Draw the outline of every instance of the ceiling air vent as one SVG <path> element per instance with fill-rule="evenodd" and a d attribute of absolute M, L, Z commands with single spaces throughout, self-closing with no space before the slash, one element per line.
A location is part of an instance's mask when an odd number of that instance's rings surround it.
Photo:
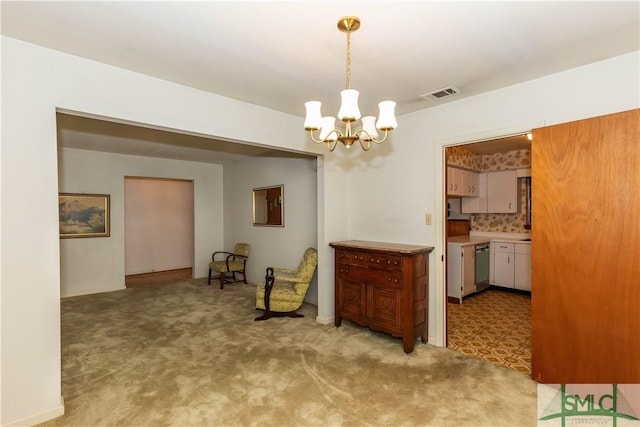
<path fill-rule="evenodd" d="M 443 88 L 430 93 L 423 94 L 421 97 L 431 100 L 438 100 L 443 98 L 461 93 L 461 90 L 453 86 L 448 86 L 450 87 Z"/>

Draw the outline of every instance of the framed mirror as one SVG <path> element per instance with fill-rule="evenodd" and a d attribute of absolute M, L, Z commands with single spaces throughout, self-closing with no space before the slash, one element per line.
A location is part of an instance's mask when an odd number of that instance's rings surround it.
<path fill-rule="evenodd" d="M 252 192 L 253 194 L 253 226 L 265 226 L 284 227 L 284 185 L 277 185 L 277 186 L 254 188 Z"/>

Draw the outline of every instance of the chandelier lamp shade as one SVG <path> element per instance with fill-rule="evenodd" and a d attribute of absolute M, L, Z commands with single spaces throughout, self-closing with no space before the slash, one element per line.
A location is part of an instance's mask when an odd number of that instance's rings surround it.
<path fill-rule="evenodd" d="M 305 103 L 306 113 L 304 124 L 305 130 L 309 132 L 312 140 L 319 144 L 326 144 L 329 151 L 334 151 L 338 142 L 342 142 L 348 150 L 357 140 L 364 151 L 369 151 L 372 142 L 379 144 L 385 141 L 390 131 L 397 127 L 397 122 L 395 116 L 395 109 L 396 103 L 392 101 L 384 101 L 379 103 L 379 117 L 369 116 L 361 117 L 358 102 L 359 92 L 351 87 L 351 33 L 357 30 L 360 26 L 360 19 L 354 16 L 346 16 L 339 19 L 337 26 L 339 30 L 346 33 L 347 37 L 346 80 L 346 89 L 341 92 L 341 105 L 337 116 L 344 124 L 343 130 L 336 128 L 336 117 L 322 116 L 320 101 L 310 101 Z M 358 120 L 361 120 L 359 129 L 354 129 Z M 380 138 L 378 131 L 384 132 Z"/>

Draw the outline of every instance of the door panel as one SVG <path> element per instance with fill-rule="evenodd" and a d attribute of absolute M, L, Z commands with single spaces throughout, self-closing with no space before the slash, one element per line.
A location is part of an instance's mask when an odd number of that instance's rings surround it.
<path fill-rule="evenodd" d="M 475 292 L 475 246 L 471 245 L 462 248 L 463 254 L 462 260 L 463 264 L 463 296 L 469 295 Z"/>
<path fill-rule="evenodd" d="M 532 148 L 532 379 L 544 383 L 640 383 L 640 109 L 533 130 Z"/>
<path fill-rule="evenodd" d="M 370 283 L 368 288 L 370 293 L 368 306 L 369 312 L 367 314 L 370 323 L 388 329 L 390 333 L 400 333 L 402 325 L 401 310 L 402 295 L 401 290 L 396 289 L 386 286 L 382 286 Z"/>
<path fill-rule="evenodd" d="M 366 305 L 366 286 L 361 282 L 357 282 L 348 280 L 341 278 L 337 278 L 341 283 L 339 288 L 342 290 L 339 298 L 341 299 L 339 306 L 342 307 L 342 311 L 340 315 L 346 314 L 357 317 L 365 317 L 366 315 L 365 309 Z"/>

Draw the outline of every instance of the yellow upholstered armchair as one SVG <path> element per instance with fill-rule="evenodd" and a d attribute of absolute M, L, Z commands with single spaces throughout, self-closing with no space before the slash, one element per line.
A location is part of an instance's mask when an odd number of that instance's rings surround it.
<path fill-rule="evenodd" d="M 265 282 L 259 282 L 256 289 L 256 309 L 266 310 L 264 314 L 254 320 L 265 320 L 272 317 L 303 317 L 296 312 L 302 305 L 316 269 L 318 260 L 317 250 L 313 248 L 308 248 L 305 253 L 296 270 L 291 270 L 283 268 L 268 268 Z"/>
<path fill-rule="evenodd" d="M 237 243 L 234 248 L 233 252 L 217 251 L 212 254 L 212 260 L 209 265 L 208 285 L 210 285 L 212 277 L 212 271 L 219 273 L 219 277 L 213 277 L 220 279 L 220 289 L 224 289 L 224 284 L 242 281 L 247 285 L 246 275 L 245 271 L 250 249 L 250 245 L 246 243 Z M 231 273 L 233 278 L 232 280 L 225 280 L 225 273 Z M 236 274 L 241 274 L 242 278 L 240 279 L 236 278 Z"/>

